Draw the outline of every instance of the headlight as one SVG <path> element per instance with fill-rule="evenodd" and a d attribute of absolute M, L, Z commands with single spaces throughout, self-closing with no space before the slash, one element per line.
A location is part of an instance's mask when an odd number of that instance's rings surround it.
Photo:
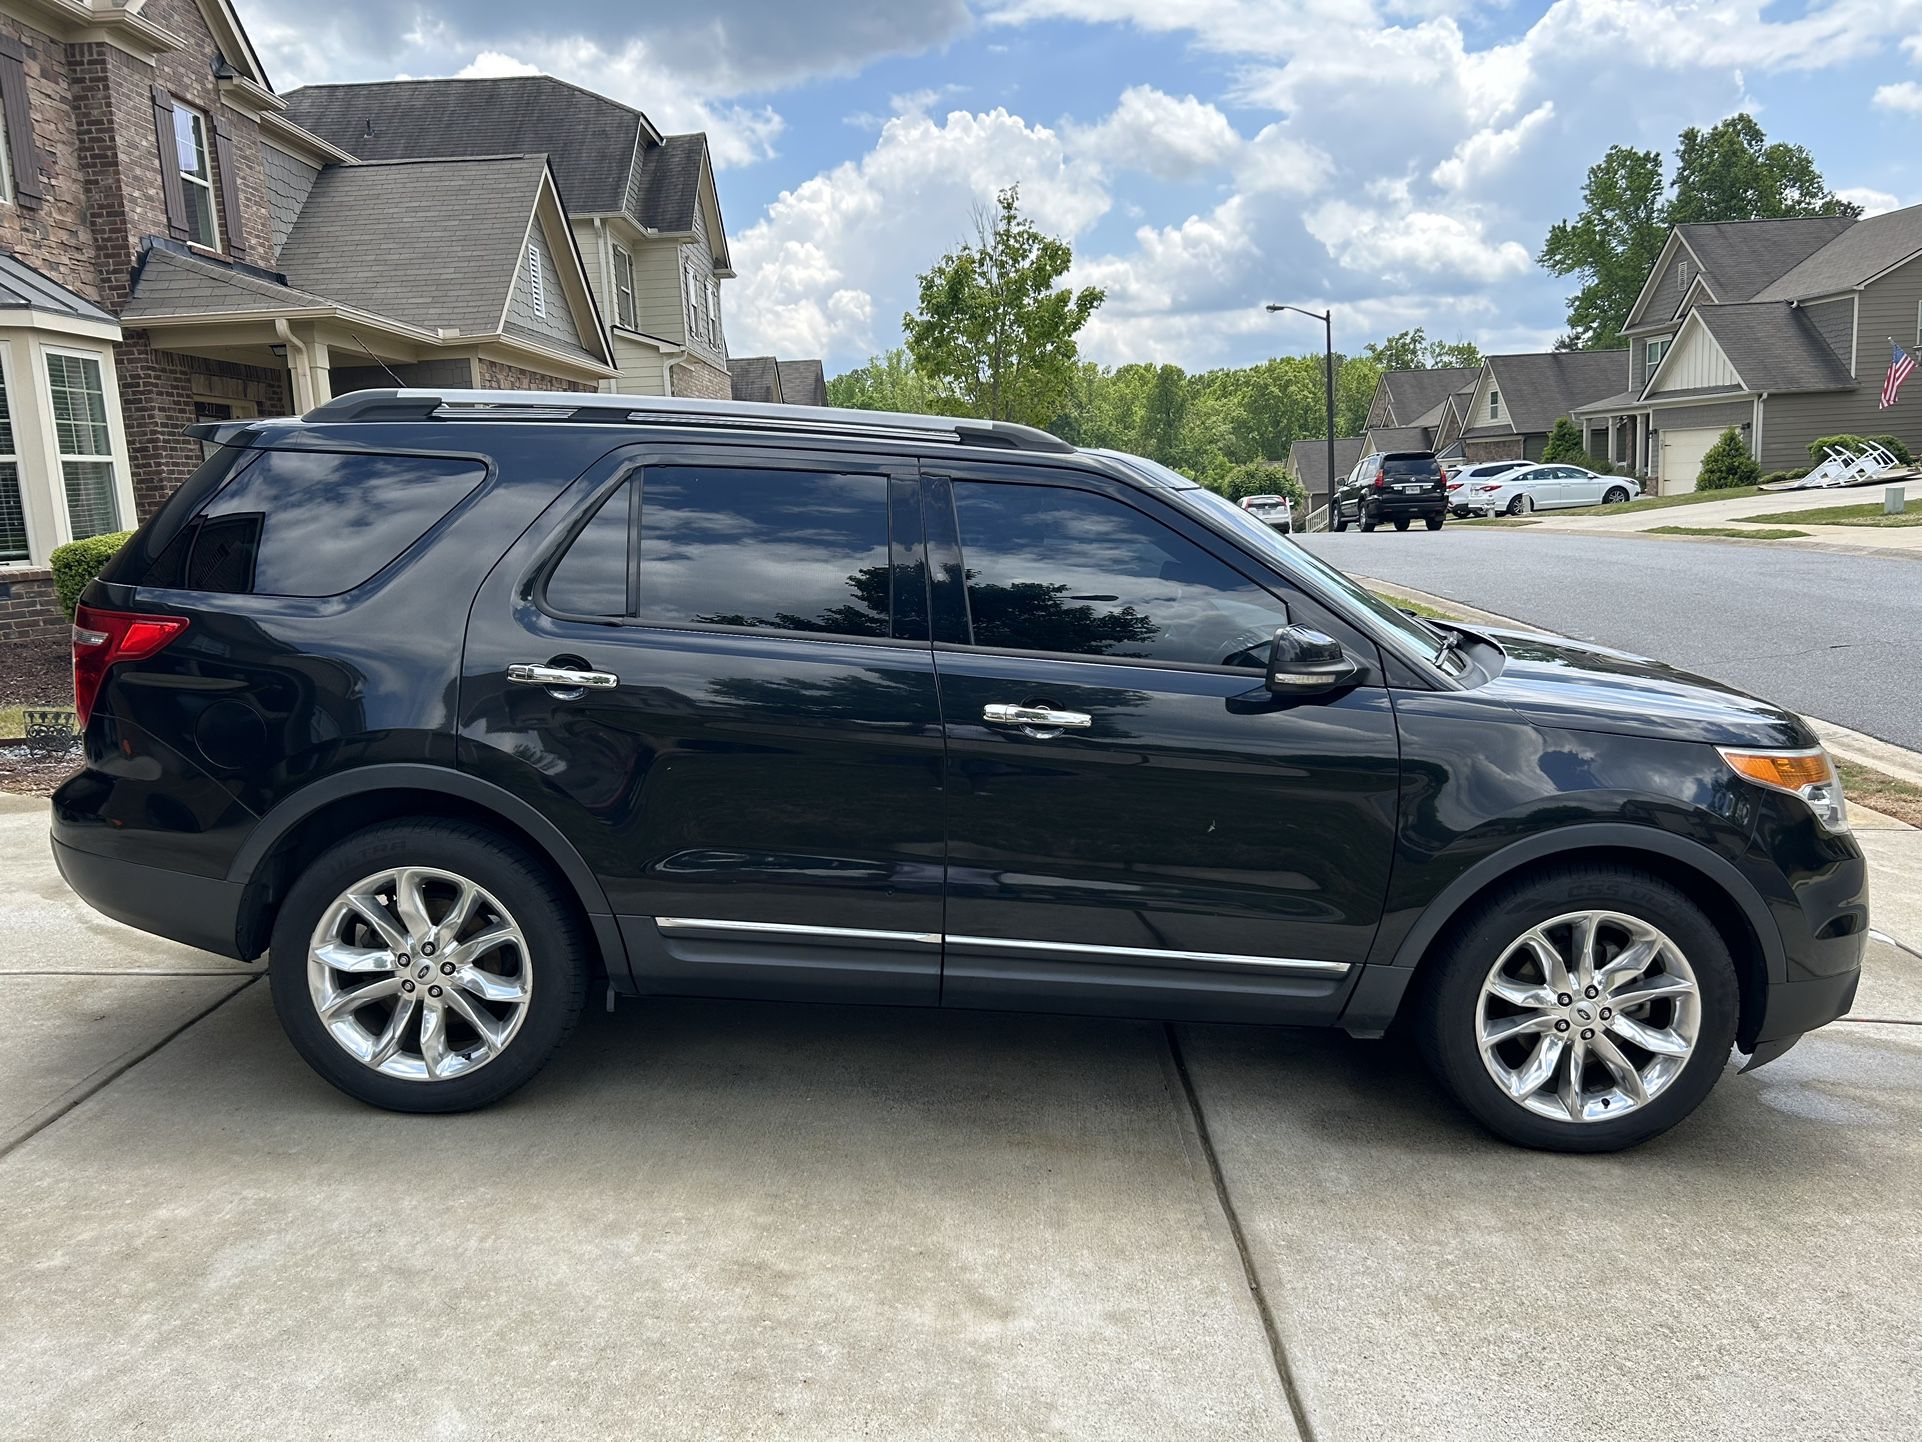
<path fill-rule="evenodd" d="M 1825 749 L 1786 751 L 1739 751 L 1720 747 L 1720 754 L 1735 772 L 1759 784 L 1796 795 L 1808 805 L 1823 828 L 1831 832 L 1847 832 L 1849 824 L 1841 781 Z"/>

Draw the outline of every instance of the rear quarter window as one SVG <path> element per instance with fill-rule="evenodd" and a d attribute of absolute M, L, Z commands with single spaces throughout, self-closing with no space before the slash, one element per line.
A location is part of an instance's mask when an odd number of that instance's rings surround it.
<path fill-rule="evenodd" d="M 402 555 L 479 486 L 487 470 L 472 459 L 307 451 L 255 452 L 169 541 L 139 576 L 117 575 L 115 579 L 158 588 L 297 597 L 327 597 L 356 589 Z"/>

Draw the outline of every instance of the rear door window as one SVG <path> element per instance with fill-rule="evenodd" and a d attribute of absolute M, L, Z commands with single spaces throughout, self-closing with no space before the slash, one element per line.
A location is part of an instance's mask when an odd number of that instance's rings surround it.
<path fill-rule="evenodd" d="M 237 594 L 324 598 L 349 591 L 366 582 L 408 550 L 482 483 L 486 468 L 473 459 L 301 451 L 263 451 L 240 469 L 171 540 L 137 582 L 146 586 Z"/>

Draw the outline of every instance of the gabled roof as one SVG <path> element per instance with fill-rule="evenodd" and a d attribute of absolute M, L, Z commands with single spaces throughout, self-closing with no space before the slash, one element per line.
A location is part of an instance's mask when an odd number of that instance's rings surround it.
<path fill-rule="evenodd" d="M 1327 469 L 1327 444 L 1325 438 L 1295 440 L 1290 447 L 1289 464 L 1310 494 L 1326 494 L 1331 489 Z M 1339 437 L 1335 442 L 1335 462 L 1337 475 L 1346 475 L 1360 459 L 1365 438 L 1361 436 Z"/>
<path fill-rule="evenodd" d="M 707 140 L 703 133 L 664 136 L 660 144 L 645 148 L 636 169 L 630 212 L 646 227 L 673 233 L 691 233 L 700 199 L 702 175 L 709 163 Z"/>
<path fill-rule="evenodd" d="M 1688 223 L 1676 228 L 1706 273 L 1710 289 L 1717 302 L 1727 304 L 1749 300 L 1809 256 L 1822 249 L 1855 223 L 1847 215 L 1730 222 Z"/>
<path fill-rule="evenodd" d="M 1750 391 L 1778 393 L 1853 389 L 1856 383 L 1845 365 L 1836 357 L 1805 311 L 1777 302 L 1759 302 L 1698 307 L 1693 314 L 1708 331 Z"/>
<path fill-rule="evenodd" d="M 290 284 L 352 306 L 422 326 L 456 328 L 467 334 L 496 333 L 516 276 L 547 164 L 545 156 L 398 162 L 331 167 L 318 177 L 278 258 Z"/>
<path fill-rule="evenodd" d="M 1826 295 L 1858 286 L 1922 251 L 1922 204 L 1854 221 L 1825 245 L 1755 294 L 1758 300 L 1796 300 Z"/>
<path fill-rule="evenodd" d="M 789 404 L 826 406 L 828 402 L 823 365 L 819 359 L 793 361 L 780 361 L 778 365 L 783 400 Z"/>
<path fill-rule="evenodd" d="M 1435 408 L 1450 394 L 1464 386 L 1472 384 L 1480 372 L 1479 367 L 1457 367 L 1384 372 L 1381 382 L 1388 395 L 1391 422 L 1401 426 L 1419 424 L 1417 418 Z"/>
<path fill-rule="evenodd" d="M 1618 350 L 1552 352 L 1488 357 L 1486 363 L 1502 396 L 1504 418 L 1516 433 L 1547 433 L 1557 419 L 1620 389 L 1627 372 L 1627 351 Z"/>
<path fill-rule="evenodd" d="M 659 144 L 662 137 L 640 111 L 548 75 L 465 79 L 434 79 L 301 87 L 285 97 L 290 119 L 364 160 L 385 160 L 543 153 L 550 155 L 563 201 L 572 214 L 607 214 L 626 210 L 638 149 Z"/>
<path fill-rule="evenodd" d="M 1371 449 L 1385 451 L 1414 451 L 1430 449 L 1433 437 L 1431 429 L 1420 426 L 1374 428 L 1366 432 L 1366 439 Z"/>
<path fill-rule="evenodd" d="M 779 403 L 783 400 L 779 364 L 775 356 L 731 357 L 727 360 L 732 384 L 732 399 L 739 401 L 770 403 Z"/>

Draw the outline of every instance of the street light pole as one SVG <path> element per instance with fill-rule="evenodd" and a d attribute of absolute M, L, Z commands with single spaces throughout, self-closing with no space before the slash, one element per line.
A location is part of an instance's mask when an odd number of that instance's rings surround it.
<path fill-rule="evenodd" d="M 1324 324 L 1326 339 L 1325 364 L 1326 394 L 1326 468 L 1329 491 L 1329 503 L 1332 507 L 1336 487 L 1335 468 L 1335 434 L 1336 386 L 1332 332 L 1332 307 L 1327 313 L 1318 313 L 1290 305 L 1270 303 L 1266 307 L 1267 312 L 1291 311 L 1320 321 Z"/>

